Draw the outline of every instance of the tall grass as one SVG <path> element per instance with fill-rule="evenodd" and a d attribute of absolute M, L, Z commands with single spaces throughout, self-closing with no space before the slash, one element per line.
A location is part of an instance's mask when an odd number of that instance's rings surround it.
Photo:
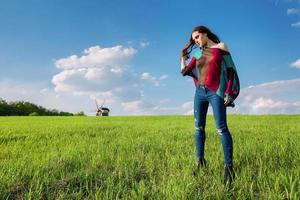
<path fill-rule="evenodd" d="M 207 117 L 207 121 L 205 155 L 207 162 L 207 167 L 201 171 L 198 177 L 192 177 L 192 171 L 195 166 L 194 121 L 192 116 L 159 116 L 115 117 L 0 117 L 0 199 L 153 199 L 300 199 L 300 193 L 300 139 L 300 115 L 268 115 L 262 116 L 228 115 L 228 125 L 234 140 L 234 164 L 236 172 L 236 180 L 229 186 L 224 186 L 222 182 L 223 158 L 220 139 L 215 129 L 212 115 Z"/>

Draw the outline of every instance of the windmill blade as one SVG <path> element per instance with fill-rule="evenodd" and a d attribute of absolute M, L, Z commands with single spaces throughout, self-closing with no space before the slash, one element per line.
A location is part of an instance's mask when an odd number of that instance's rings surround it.
<path fill-rule="evenodd" d="M 98 111 L 99 109 L 99 108 L 97 100 L 95 99 L 96 107 Z"/>
<path fill-rule="evenodd" d="M 105 102 L 105 99 L 104 99 L 102 104 L 101 107 L 102 108 Z"/>

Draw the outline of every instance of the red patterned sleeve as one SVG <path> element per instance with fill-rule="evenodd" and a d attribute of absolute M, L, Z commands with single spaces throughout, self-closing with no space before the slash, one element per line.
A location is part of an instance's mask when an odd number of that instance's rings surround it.
<path fill-rule="evenodd" d="M 189 63 L 181 70 L 181 74 L 184 76 L 186 75 L 190 75 L 193 68 L 195 67 L 196 63 L 196 58 L 194 57 L 192 57 Z"/>

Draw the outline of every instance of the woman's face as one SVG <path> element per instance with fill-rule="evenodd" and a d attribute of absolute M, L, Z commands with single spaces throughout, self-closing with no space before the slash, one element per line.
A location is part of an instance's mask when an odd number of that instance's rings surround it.
<path fill-rule="evenodd" d="M 201 33 L 197 31 L 196 31 L 192 33 L 192 39 L 194 40 L 195 44 L 199 46 L 200 47 L 204 46 L 207 42 L 208 39 L 207 34 L 208 33 Z"/>

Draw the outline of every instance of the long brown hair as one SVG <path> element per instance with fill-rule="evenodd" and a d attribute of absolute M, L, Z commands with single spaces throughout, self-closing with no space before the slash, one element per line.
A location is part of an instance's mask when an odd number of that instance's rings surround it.
<path fill-rule="evenodd" d="M 182 56 L 184 59 L 188 59 L 191 52 L 192 51 L 195 44 L 195 43 L 192 37 L 192 33 L 198 31 L 196 32 L 202 33 L 206 33 L 209 39 L 216 43 L 220 43 L 220 41 L 219 37 L 208 29 L 207 27 L 203 26 L 198 26 L 194 28 L 193 29 L 188 43 L 186 43 L 186 44 L 182 50 Z"/>

